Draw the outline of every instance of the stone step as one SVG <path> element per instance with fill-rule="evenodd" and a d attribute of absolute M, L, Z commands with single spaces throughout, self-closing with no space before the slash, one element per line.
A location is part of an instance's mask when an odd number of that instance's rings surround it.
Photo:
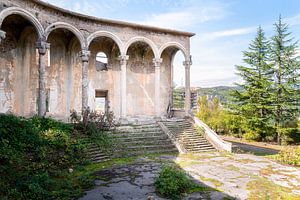
<path fill-rule="evenodd" d="M 140 136 L 135 137 L 131 136 L 133 137 L 122 137 L 116 138 L 117 140 L 121 142 L 126 141 L 142 140 L 149 140 L 164 139 L 168 139 L 168 136 L 166 135 L 156 135 L 152 136 L 146 136 L 148 137 L 143 136 L 139 137 Z"/>
<path fill-rule="evenodd" d="M 182 144 L 186 146 L 197 145 L 208 145 L 206 144 L 210 145 L 212 145 L 206 141 L 197 142 L 199 141 L 195 142 L 190 143 L 192 142 L 183 141 Z"/>
<path fill-rule="evenodd" d="M 129 146 L 120 148 L 116 151 L 129 151 L 144 150 L 148 150 L 165 149 L 171 149 L 175 148 L 176 150 L 176 148 L 173 144 L 170 144 L 166 145 L 153 145 L 143 146 L 145 145 Z"/>
<path fill-rule="evenodd" d="M 207 149 L 195 150 L 191 150 L 188 152 L 194 153 L 198 153 L 211 151 L 215 151 L 215 149 L 213 148 L 211 149 Z"/>
<path fill-rule="evenodd" d="M 95 163 L 105 162 L 111 160 L 110 158 L 94 158 L 96 159 L 91 159 L 92 162 Z"/>
<path fill-rule="evenodd" d="M 213 146 L 209 145 L 201 145 L 197 146 L 184 146 L 187 150 L 190 149 L 200 149 L 213 148 Z"/>
<path fill-rule="evenodd" d="M 161 129 L 157 124 L 156 126 L 150 127 L 131 127 L 133 126 L 129 127 L 119 127 L 116 129 L 119 133 L 119 131 L 128 130 L 146 130 L 144 131 L 148 130 L 157 129 Z"/>
<path fill-rule="evenodd" d="M 153 140 L 154 139 L 148 140 L 142 140 L 136 141 L 134 140 L 122 142 L 122 145 L 133 146 L 137 144 L 142 145 L 152 145 L 150 144 L 155 145 L 153 144 L 157 145 L 166 144 L 166 145 L 171 144 L 173 144 L 171 140 L 167 139 L 163 138 L 165 139 L 161 139 Z"/>
<path fill-rule="evenodd" d="M 146 151 L 139 151 L 125 152 L 114 155 L 113 157 L 126 157 L 139 155 L 144 154 L 169 154 L 178 153 L 178 150 L 175 148 L 171 148 L 173 149 L 165 149 L 153 150 L 149 150 L 145 152 Z"/>
<path fill-rule="evenodd" d="M 152 132 L 154 133 L 133 133 L 135 134 L 129 133 L 116 134 L 115 133 L 114 138 L 118 139 L 119 138 L 130 138 L 135 137 L 133 138 L 138 137 L 145 137 L 158 136 L 165 135 L 162 133 Z"/>
<path fill-rule="evenodd" d="M 194 150 L 199 149 L 212 149 L 210 148 L 214 149 L 214 147 L 210 145 L 206 146 L 202 146 L 192 147 L 185 147 L 188 149 L 196 149 Z"/>

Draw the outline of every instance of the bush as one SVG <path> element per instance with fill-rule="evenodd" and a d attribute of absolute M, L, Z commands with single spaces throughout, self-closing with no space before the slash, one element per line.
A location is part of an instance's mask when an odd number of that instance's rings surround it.
<path fill-rule="evenodd" d="M 41 118 L 35 117 L 28 119 L 11 115 L 0 114 L 0 199 L 60 199 L 55 195 L 62 189 L 56 186 L 66 174 L 69 167 L 79 164 L 84 160 L 84 146 L 72 137 L 73 126 L 48 118 Z M 71 189 L 75 191 L 76 188 Z"/>
<path fill-rule="evenodd" d="M 163 166 L 161 171 L 159 175 L 155 181 L 155 187 L 158 193 L 164 197 L 174 200 L 180 199 L 180 196 L 184 193 L 188 192 L 189 189 L 194 188 L 196 184 L 192 182 L 192 180 L 188 178 L 187 174 L 173 166 L 168 165 L 164 165 L 166 166 Z"/>
<path fill-rule="evenodd" d="M 256 132 L 251 130 L 247 130 L 245 134 L 243 134 L 243 139 L 247 140 L 248 141 L 260 141 L 261 137 L 261 136 L 260 134 Z"/>
<path fill-rule="evenodd" d="M 300 164 L 300 146 L 296 146 L 298 147 L 287 147 L 282 150 L 278 155 L 276 155 L 275 159 L 282 163 L 292 165 L 299 166 Z"/>

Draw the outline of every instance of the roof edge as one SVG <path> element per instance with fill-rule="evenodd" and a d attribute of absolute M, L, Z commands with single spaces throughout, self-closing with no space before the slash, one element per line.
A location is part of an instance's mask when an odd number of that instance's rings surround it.
<path fill-rule="evenodd" d="M 68 10 L 40 0 L 29 0 L 36 3 L 42 6 L 48 7 L 48 8 L 56 10 L 61 12 L 67 14 L 77 17 L 81 18 L 95 21 L 100 22 L 122 26 L 126 26 L 134 28 L 139 28 L 147 30 L 152 30 L 152 31 L 168 33 L 177 35 L 181 35 L 191 37 L 195 35 L 195 33 L 188 32 L 175 30 L 171 29 L 163 28 L 152 26 L 139 24 L 135 23 L 109 19 L 100 18 L 83 14 Z"/>

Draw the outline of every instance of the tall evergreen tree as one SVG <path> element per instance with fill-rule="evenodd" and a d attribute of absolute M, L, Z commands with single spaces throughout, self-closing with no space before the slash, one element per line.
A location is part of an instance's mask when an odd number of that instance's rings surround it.
<path fill-rule="evenodd" d="M 270 55 L 272 67 L 274 71 L 273 99 L 273 107 L 275 122 L 275 126 L 277 130 L 277 134 L 276 137 L 279 144 L 280 142 L 280 129 L 284 128 L 288 123 L 289 121 L 293 120 L 299 116 L 299 97 L 300 93 L 299 89 L 300 77 L 300 67 L 299 58 L 297 55 L 297 44 L 291 36 L 291 34 L 288 30 L 288 25 L 282 22 L 281 18 L 280 16 L 278 22 L 274 24 L 275 28 L 275 35 L 272 37 L 271 42 Z"/>
<path fill-rule="evenodd" d="M 243 60 L 246 65 L 237 65 L 236 68 L 238 72 L 236 73 L 243 79 L 243 83 L 238 84 L 242 90 L 236 90 L 232 93 L 234 104 L 235 102 L 234 108 L 238 113 L 246 118 L 248 122 L 249 129 L 259 134 L 261 139 L 264 139 L 267 135 L 271 124 L 270 115 L 271 111 L 270 102 L 270 90 L 272 83 L 272 67 L 268 64 L 269 56 L 269 43 L 266 38 L 263 30 L 260 26 L 257 30 L 257 34 L 255 38 L 249 46 L 248 50 L 243 52 Z"/>

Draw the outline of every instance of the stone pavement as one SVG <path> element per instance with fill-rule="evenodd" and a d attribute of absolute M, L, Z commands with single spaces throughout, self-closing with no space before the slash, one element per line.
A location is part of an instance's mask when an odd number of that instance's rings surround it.
<path fill-rule="evenodd" d="M 204 199 L 278 199 L 300 199 L 300 172 L 299 168 L 281 165 L 263 157 L 259 157 L 251 154 L 228 154 L 217 152 L 208 152 L 199 154 L 188 154 L 176 156 L 159 156 L 154 159 L 140 158 L 133 164 L 120 166 L 98 171 L 95 175 L 100 178 L 95 181 L 95 188 L 86 192 L 86 195 L 79 199 L 84 200 L 97 200 L 101 199 L 112 200 L 121 200 L 130 199 L 134 200 L 147 199 L 164 199 L 155 194 L 154 181 L 162 165 L 167 162 L 176 164 L 189 173 L 192 178 L 197 182 L 210 188 L 205 192 L 201 193 L 197 192 L 187 195 L 183 199 L 189 200 Z M 288 197 L 285 195 L 292 195 Z"/>

